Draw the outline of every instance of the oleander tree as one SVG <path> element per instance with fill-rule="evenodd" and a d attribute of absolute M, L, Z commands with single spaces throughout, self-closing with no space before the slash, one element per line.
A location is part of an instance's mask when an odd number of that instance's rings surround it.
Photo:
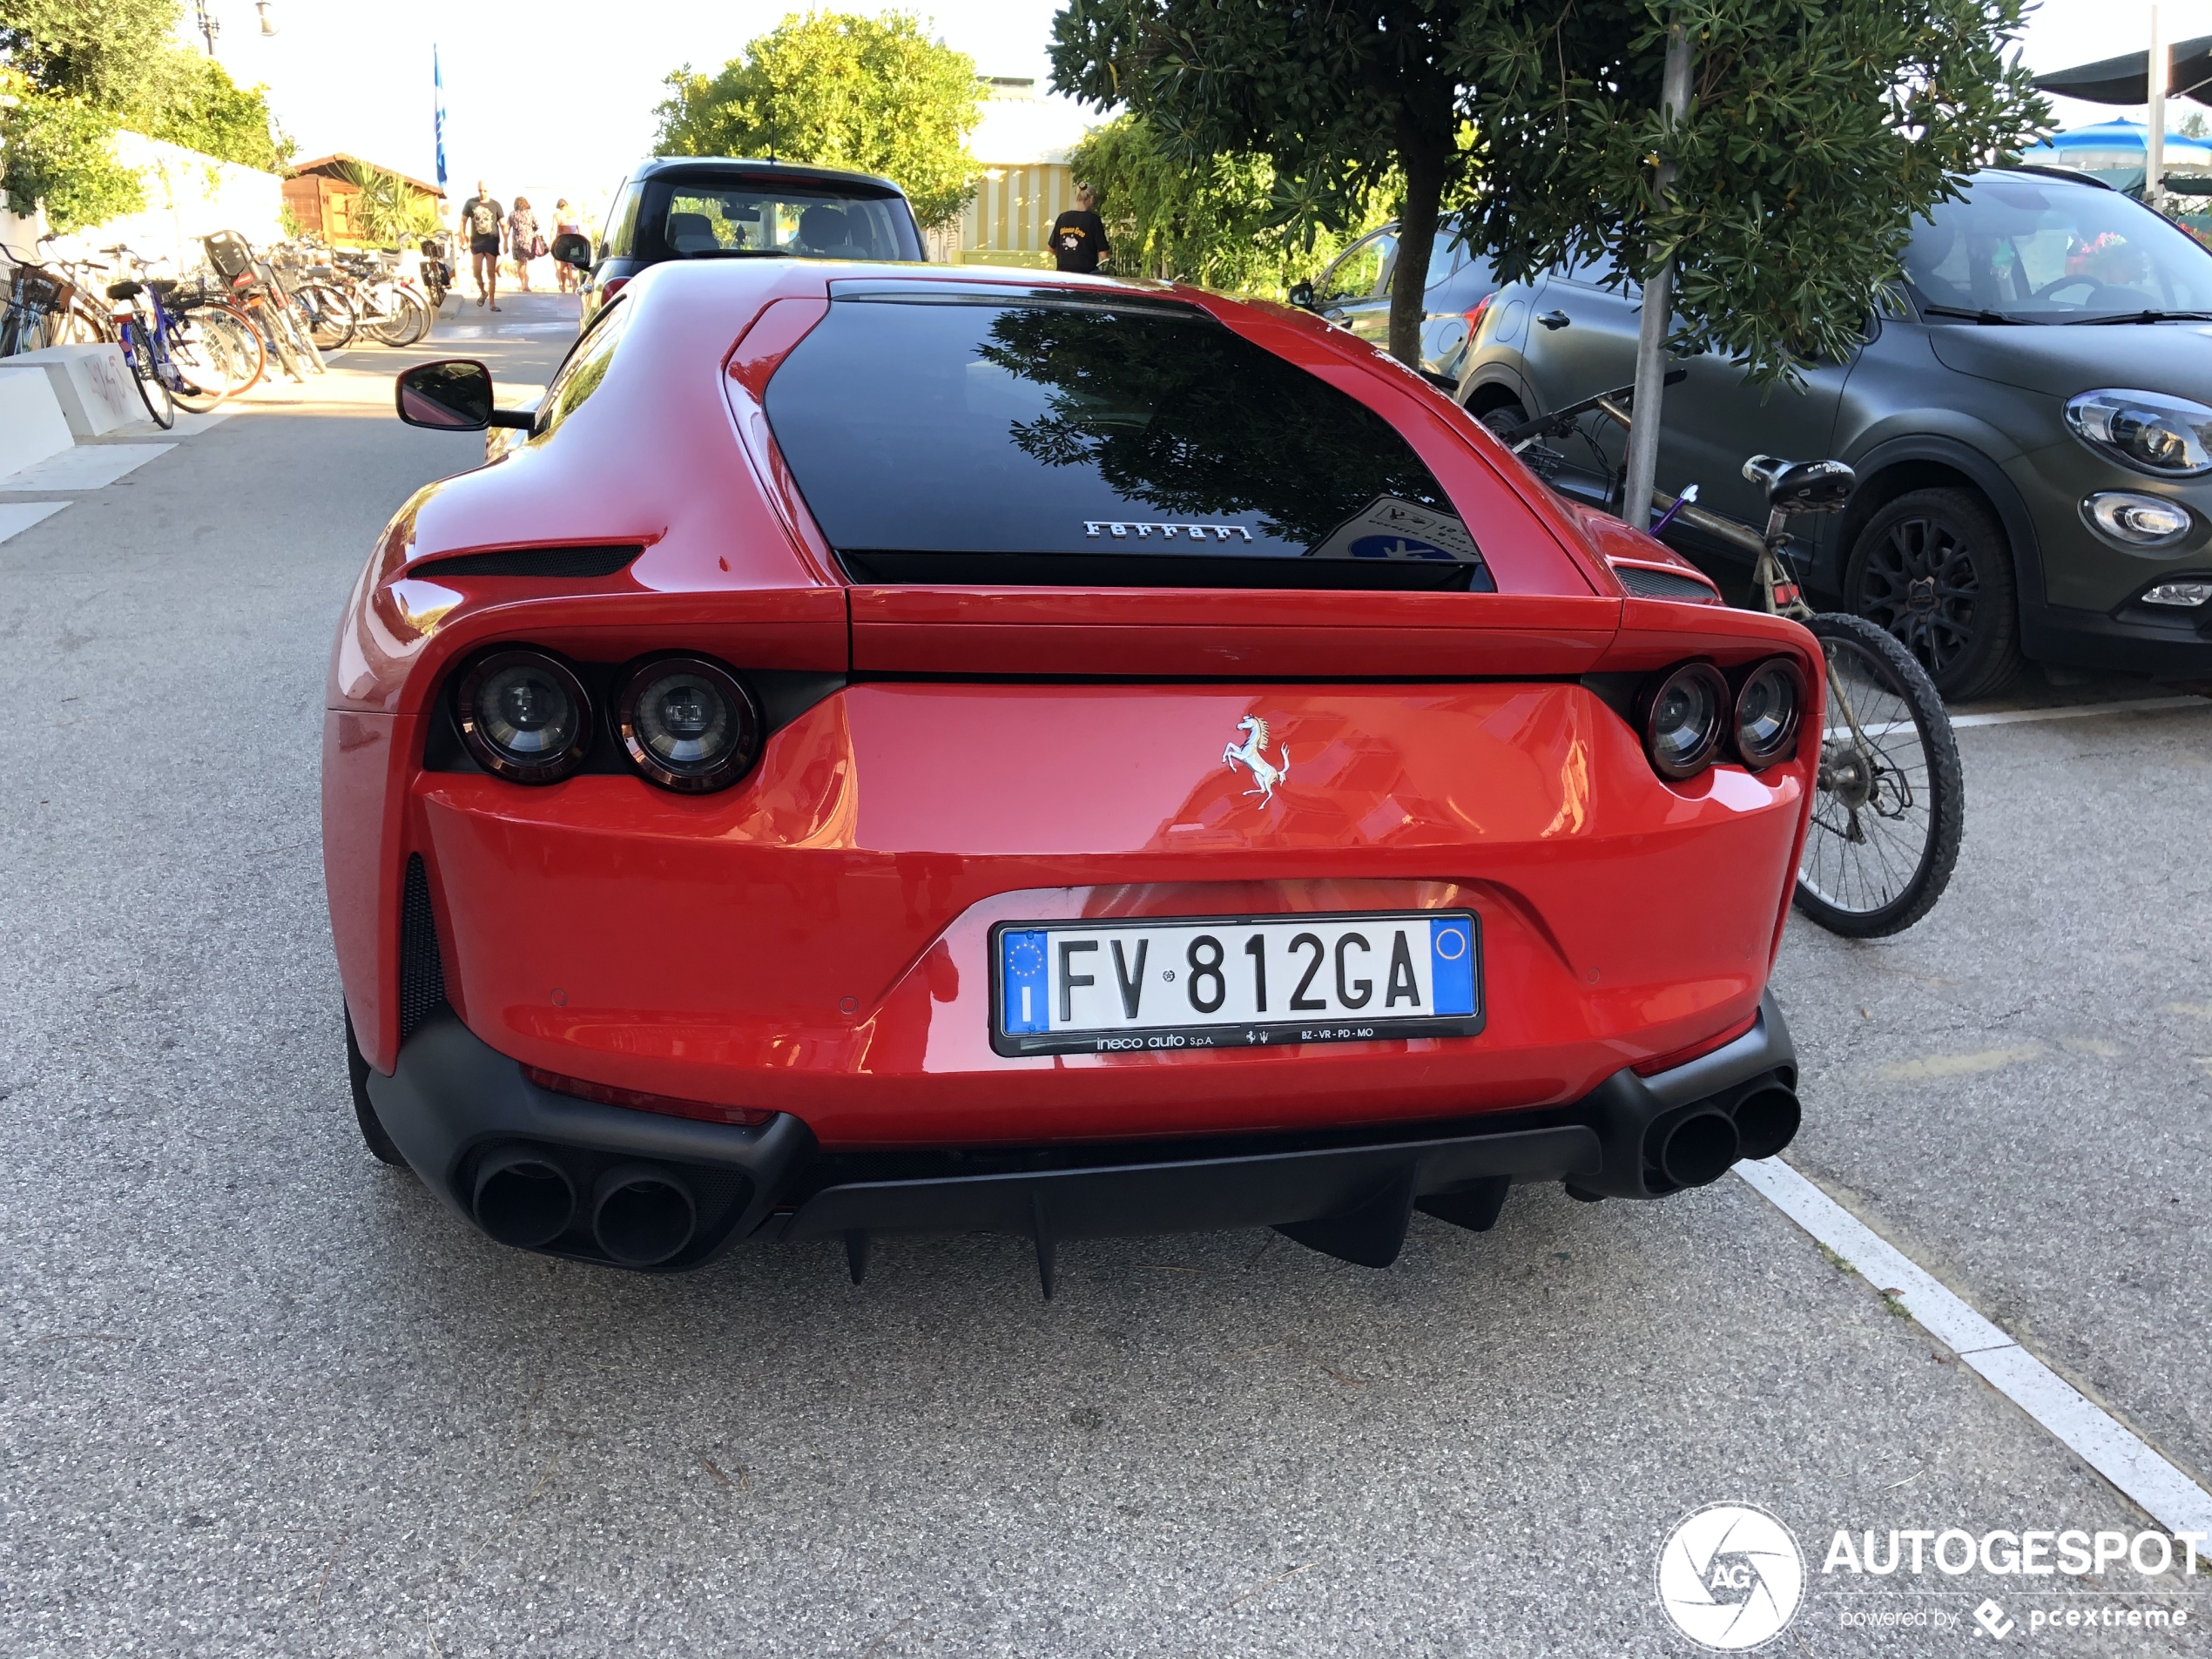
<path fill-rule="evenodd" d="M 2046 128 L 2049 112 L 2014 57 L 2027 0 L 1335 0 L 1325 7 L 1261 0 L 1070 0 L 1055 20 L 1055 86 L 1099 107 L 1124 106 L 1152 123 L 1164 148 L 1192 165 L 1223 151 L 1265 154 L 1278 173 L 1278 213 L 1341 223 L 1352 202 L 1396 172 L 1401 226 L 1390 315 L 1390 351 L 1417 364 L 1423 282 L 1440 215 L 1510 277 L 1571 259 L 1608 255 L 1620 284 L 1674 274 L 1673 347 L 1724 350 L 1764 382 L 1851 348 L 1880 288 L 1896 277 L 1910 228 L 1977 165 L 2008 156 Z M 1677 123 L 1668 122 L 1660 97 L 1670 36 L 1689 53 L 1689 98 Z"/>
<path fill-rule="evenodd" d="M 767 157 L 858 170 L 889 178 L 901 185 L 922 226 L 940 225 L 955 217 L 973 197 L 980 166 L 965 145 L 981 117 L 983 91 L 972 58 L 929 37 L 915 17 L 893 12 L 876 17 L 826 12 L 791 15 L 711 77 L 685 66 L 665 78 L 671 94 L 658 107 L 658 153 Z"/>

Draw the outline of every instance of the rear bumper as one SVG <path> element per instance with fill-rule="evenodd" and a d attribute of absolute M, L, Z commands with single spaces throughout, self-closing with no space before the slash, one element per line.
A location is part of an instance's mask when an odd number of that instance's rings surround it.
<path fill-rule="evenodd" d="M 559 1170 L 579 1196 L 602 1189 L 609 1170 L 646 1170 L 691 1193 L 694 1230 L 658 1269 L 695 1267 L 738 1241 L 844 1238 L 858 1275 L 874 1233 L 988 1230 L 1034 1238 L 1049 1288 L 1051 1250 L 1056 1240 L 1271 1225 L 1329 1253 L 1379 1266 L 1395 1258 L 1412 1209 L 1486 1230 L 1511 1184 L 1562 1180 L 1577 1197 L 1652 1197 L 1717 1177 L 1737 1156 L 1776 1152 L 1795 1133 L 1797 1061 L 1785 1023 L 1770 994 L 1750 1031 L 1712 1053 L 1646 1079 L 1622 1069 L 1571 1105 L 1416 1125 L 1193 1142 L 826 1155 L 799 1119 L 785 1114 L 756 1129 L 713 1124 L 583 1103 L 540 1089 L 448 1011 L 430 1018 L 405 1045 L 393 1076 L 371 1075 L 370 1094 L 385 1128 L 418 1175 L 462 1217 L 476 1222 L 478 1174 L 489 1159 L 522 1150 Z M 571 1225 L 535 1249 L 581 1259 L 610 1260 L 582 1202 Z"/>

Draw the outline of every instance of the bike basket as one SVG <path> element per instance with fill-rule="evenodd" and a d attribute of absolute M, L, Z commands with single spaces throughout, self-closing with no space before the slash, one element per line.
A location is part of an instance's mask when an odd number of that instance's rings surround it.
<path fill-rule="evenodd" d="M 73 286 L 44 271 L 20 266 L 14 274 L 10 287 L 10 300 L 16 305 L 42 310 L 57 310 L 66 305 L 74 292 Z"/>
<path fill-rule="evenodd" d="M 219 275 L 234 283 L 242 276 L 250 275 L 253 255 L 251 247 L 242 236 L 233 231 L 220 231 L 204 237 L 202 240 L 211 263 Z"/>

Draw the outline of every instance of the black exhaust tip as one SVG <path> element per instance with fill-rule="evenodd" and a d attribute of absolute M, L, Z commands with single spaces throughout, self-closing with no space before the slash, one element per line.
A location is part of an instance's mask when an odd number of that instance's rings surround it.
<path fill-rule="evenodd" d="M 628 1164 L 609 1169 L 595 1183 L 592 1215 L 594 1232 L 601 1249 L 612 1259 L 627 1266 L 653 1266 L 677 1255 L 691 1242 L 696 1225 L 696 1207 L 690 1190 L 671 1171 L 642 1164 Z"/>
<path fill-rule="evenodd" d="M 1676 1123 L 1667 1134 L 1660 1150 L 1659 1163 L 1667 1178 L 1679 1187 L 1698 1187 L 1718 1179 L 1741 1154 L 1737 1128 L 1727 1116 L 1715 1109 L 1697 1111 Z"/>
<path fill-rule="evenodd" d="M 1784 1150 L 1792 1142 L 1801 1124 L 1800 1102 L 1792 1091 L 1777 1085 L 1758 1089 L 1739 1103 L 1734 1116 L 1743 1157 L 1754 1159 L 1768 1157 Z"/>
<path fill-rule="evenodd" d="M 568 1231 L 576 1212 L 576 1193 L 566 1171 L 539 1151 L 522 1145 L 493 1150 L 478 1165 L 472 1207 L 478 1224 L 495 1241 L 518 1248 L 541 1248 Z"/>

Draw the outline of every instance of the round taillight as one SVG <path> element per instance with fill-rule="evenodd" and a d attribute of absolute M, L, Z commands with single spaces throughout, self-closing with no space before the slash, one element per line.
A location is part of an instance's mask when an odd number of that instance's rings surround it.
<path fill-rule="evenodd" d="M 1721 745 L 1730 702 L 1727 683 L 1717 669 L 1707 663 L 1690 663 L 1674 669 L 1657 682 L 1642 700 L 1642 729 L 1648 757 L 1660 776 L 1675 780 L 1688 779 L 1710 764 Z"/>
<path fill-rule="evenodd" d="M 577 675 L 545 652 L 525 649 L 494 651 L 476 660 L 458 685 L 455 714 L 466 747 L 487 771 L 514 781 L 533 784 L 550 783 L 570 776 L 583 764 L 590 745 L 591 724 L 590 699 Z"/>
<path fill-rule="evenodd" d="M 685 792 L 705 792 L 729 786 L 745 774 L 759 754 L 761 722 L 752 697 L 729 671 L 711 660 L 692 657 L 668 657 L 650 660 L 632 669 L 623 683 L 616 707 L 617 732 L 634 765 L 650 782 Z"/>
<path fill-rule="evenodd" d="M 1774 658 L 1758 665 L 1746 677 L 1737 692 L 1734 711 L 1734 747 L 1747 769 L 1764 770 L 1785 758 L 1795 745 L 1804 704 L 1802 680 L 1797 664 L 1786 658 Z"/>

